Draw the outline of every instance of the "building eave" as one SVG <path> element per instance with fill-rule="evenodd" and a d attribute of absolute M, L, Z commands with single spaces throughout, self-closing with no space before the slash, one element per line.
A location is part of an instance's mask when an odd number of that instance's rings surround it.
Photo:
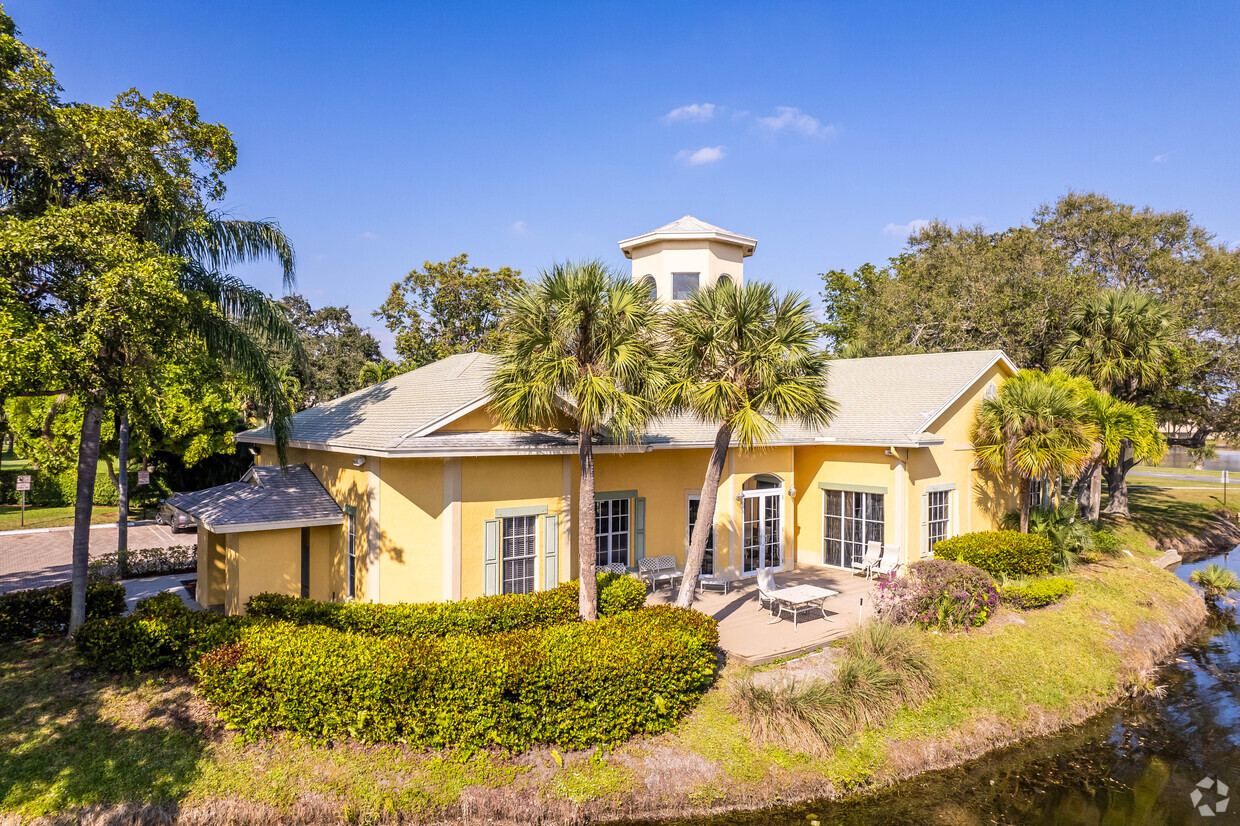
<path fill-rule="evenodd" d="M 197 525 L 212 533 L 221 534 L 276 530 L 328 526 L 341 525 L 344 520 L 343 514 L 337 516 L 284 520 L 269 522 L 245 523 L 219 523 L 193 517 Z"/>

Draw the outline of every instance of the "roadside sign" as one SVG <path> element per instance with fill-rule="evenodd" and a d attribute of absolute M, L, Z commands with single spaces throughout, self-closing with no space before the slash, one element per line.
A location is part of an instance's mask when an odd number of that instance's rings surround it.
<path fill-rule="evenodd" d="M 17 477 L 16 484 L 16 491 L 31 491 L 31 476 L 27 475 L 22 475 Z"/>
<path fill-rule="evenodd" d="M 145 486 L 150 484 L 150 471 L 142 470 L 138 472 L 138 486 Z"/>

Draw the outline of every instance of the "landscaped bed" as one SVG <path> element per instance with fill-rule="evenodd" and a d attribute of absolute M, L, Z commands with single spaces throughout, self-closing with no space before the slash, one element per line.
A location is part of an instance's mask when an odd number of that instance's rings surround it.
<path fill-rule="evenodd" d="M 1194 629 L 1204 616 L 1203 600 L 1172 575 L 1127 555 L 1079 568 L 1069 576 L 1074 592 L 1053 606 L 1022 612 L 999 606 L 983 627 L 960 633 L 918 632 L 935 680 L 924 700 L 816 755 L 754 742 L 746 725 L 730 711 L 732 687 L 755 672 L 730 666 L 697 706 L 670 732 L 576 752 L 542 745 L 519 753 L 473 748 L 420 752 L 402 743 L 372 745 L 279 733 L 253 742 L 223 726 L 186 677 L 166 671 L 118 678 L 83 668 L 72 646 L 54 638 L 0 647 L 0 787 L 4 810 L 25 815 L 67 813 L 91 804 L 148 804 L 152 822 L 175 812 L 184 822 L 266 822 L 278 814 L 295 819 L 404 815 L 428 820 L 446 813 L 513 821 L 657 815 L 764 805 L 845 792 L 959 762 L 997 746 L 1083 719 L 1112 702 Z"/>

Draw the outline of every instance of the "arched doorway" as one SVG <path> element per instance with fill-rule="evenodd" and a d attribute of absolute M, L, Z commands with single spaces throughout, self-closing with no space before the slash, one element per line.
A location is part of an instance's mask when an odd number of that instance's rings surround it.
<path fill-rule="evenodd" d="M 779 477 L 769 474 L 758 474 L 745 481 L 741 492 L 742 508 L 742 573 L 747 575 L 755 573 L 762 568 L 783 568 L 783 482 Z"/>

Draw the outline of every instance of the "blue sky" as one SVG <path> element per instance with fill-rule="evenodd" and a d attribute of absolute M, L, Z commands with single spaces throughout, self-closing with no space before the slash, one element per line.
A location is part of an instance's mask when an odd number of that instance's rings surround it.
<path fill-rule="evenodd" d="M 102 104 L 130 86 L 193 98 L 203 117 L 232 129 L 241 151 L 224 206 L 239 217 L 279 219 L 299 254 L 299 288 L 312 302 L 350 305 L 359 321 L 383 332 L 369 313 L 411 267 L 466 251 L 479 265 L 517 267 L 529 275 L 556 260 L 597 256 L 623 267 L 616 241 L 689 214 L 760 240 L 745 275 L 816 294 L 819 271 L 881 261 L 898 252 L 912 222 L 935 218 L 999 229 L 1027 219 L 1036 206 L 1075 188 L 1161 209 L 1184 208 L 1228 244 L 1240 244 L 1240 7 L 1239 3 L 702 3 L 639 3 L 99 2 L 92 0 L 10 0 L 5 5 L 28 41 L 49 54 L 68 99 Z M 242 272 L 249 281 L 278 294 L 280 278 L 272 266 Z"/>

